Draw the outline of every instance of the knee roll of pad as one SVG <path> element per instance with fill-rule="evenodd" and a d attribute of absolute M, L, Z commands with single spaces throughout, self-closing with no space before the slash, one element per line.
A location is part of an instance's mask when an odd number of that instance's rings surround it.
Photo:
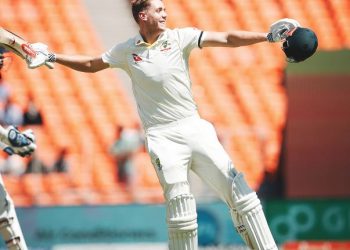
<path fill-rule="evenodd" d="M 198 248 L 197 227 L 198 229 L 197 221 L 197 217 L 195 200 L 192 194 L 186 194 L 175 197 L 167 202 L 167 221 L 169 233 L 169 250 L 195 250 Z"/>

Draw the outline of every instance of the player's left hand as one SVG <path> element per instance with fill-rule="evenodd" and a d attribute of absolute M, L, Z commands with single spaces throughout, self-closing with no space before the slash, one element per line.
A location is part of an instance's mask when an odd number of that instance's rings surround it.
<path fill-rule="evenodd" d="M 268 32 L 267 38 L 269 42 L 279 42 L 285 40 L 287 37 L 289 32 L 298 27 L 300 27 L 300 26 L 299 22 L 293 19 L 287 18 L 283 18 L 285 19 L 281 19 L 273 23 L 270 27 L 269 34 Z"/>
<path fill-rule="evenodd" d="M 48 50 L 48 46 L 46 44 L 40 43 L 33 43 L 32 45 L 31 43 L 31 48 L 36 52 L 36 56 L 34 57 L 27 57 L 26 60 L 28 67 L 28 68 L 33 69 L 41 66 L 44 65 L 51 69 L 55 68 L 54 67 L 53 63 L 49 62 L 49 58 L 51 54 Z"/>
<path fill-rule="evenodd" d="M 22 132 L 21 132 L 16 128 L 13 126 L 9 126 L 8 128 L 3 130 L 0 139 L 1 139 L 0 144 L 0 148 L 5 152 L 10 155 L 17 154 L 23 157 L 31 155 L 35 150 L 36 148 L 35 140 L 35 136 L 32 130 L 26 130 Z"/>

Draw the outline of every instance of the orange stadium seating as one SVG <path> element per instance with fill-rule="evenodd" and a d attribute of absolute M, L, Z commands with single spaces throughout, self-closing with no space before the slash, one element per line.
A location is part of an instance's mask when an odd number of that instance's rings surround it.
<path fill-rule="evenodd" d="M 5 175 L 4 180 L 8 190 L 17 204 L 22 206 L 41 205 L 111 204 L 133 202 L 158 202 L 163 199 L 160 188 L 147 156 L 142 152 L 137 156 L 136 165 L 139 175 L 135 184 L 136 191 L 127 190 L 116 182 L 115 165 L 108 151 L 113 139 L 116 124 L 131 125 L 138 121 L 137 114 L 117 77 L 109 70 L 92 75 L 70 71 L 58 65 L 54 71 L 46 69 L 28 70 L 23 62 L 13 56 L 13 62 L 5 77 L 12 89 L 14 100 L 24 108 L 29 94 L 33 96 L 36 103 L 43 112 L 45 126 L 34 128 L 38 138 L 38 154 L 45 163 L 51 164 L 60 148 L 67 147 L 69 151 L 68 159 L 71 166 L 68 173 L 40 175 L 30 174 L 19 177 Z M 283 83 L 285 63 L 283 54 L 278 45 L 267 46 L 260 44 L 248 47 L 233 49 L 212 48 L 194 52 L 191 59 L 194 94 L 202 116 L 214 123 L 221 140 L 234 160 L 237 168 L 245 172 L 249 182 L 256 189 L 261 182 L 265 171 L 275 172 L 277 166 L 286 114 L 286 98 Z M 286 17 L 295 18 L 304 26 L 310 27 L 319 35 L 319 49 L 330 50 L 350 47 L 350 2 L 346 0 L 315 0 L 311 1 L 293 0 L 191 0 L 166 0 L 170 27 L 194 26 L 206 30 L 221 30 L 236 29 L 266 31 L 270 23 L 280 18 Z M 57 1 L 35 0 L 19 1 L 1 0 L 2 13 L 0 25 L 21 34 L 30 41 L 40 41 L 46 43 L 56 52 L 99 54 L 103 51 L 103 47 L 80 0 L 63 0 Z"/>

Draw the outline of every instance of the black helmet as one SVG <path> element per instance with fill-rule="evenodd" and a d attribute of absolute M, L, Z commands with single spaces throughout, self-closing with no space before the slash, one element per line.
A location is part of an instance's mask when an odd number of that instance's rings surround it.
<path fill-rule="evenodd" d="M 282 48 L 287 57 L 287 62 L 293 62 L 297 63 L 305 60 L 314 54 L 318 46 L 318 40 L 316 35 L 311 29 L 298 27 L 295 30 L 291 31 L 283 43 Z"/>

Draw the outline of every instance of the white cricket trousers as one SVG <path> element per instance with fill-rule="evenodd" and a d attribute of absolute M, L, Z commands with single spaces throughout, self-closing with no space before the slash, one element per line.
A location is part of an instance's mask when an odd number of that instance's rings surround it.
<path fill-rule="evenodd" d="M 255 193 L 247 184 L 242 174 L 235 170 L 231 160 L 218 140 L 214 127 L 208 122 L 196 116 L 192 116 L 169 124 L 157 126 L 146 130 L 146 145 L 163 190 L 167 205 L 167 220 L 169 235 L 169 250 L 197 250 L 197 217 L 194 198 L 191 193 L 188 181 L 189 170 L 195 172 L 200 178 L 214 189 L 217 193 L 228 205 L 237 231 L 250 249 L 263 250 L 278 250 L 263 212 L 260 201 Z"/>
<path fill-rule="evenodd" d="M 229 173 L 233 170 L 233 166 L 232 162 L 219 141 L 215 130 L 212 124 L 197 115 L 167 124 L 153 127 L 146 130 L 146 146 L 164 192 L 164 198 L 168 201 L 179 195 L 190 193 L 188 178 L 189 169 L 195 172 L 200 178 L 214 189 L 222 199 L 232 205 L 232 191 L 229 179 Z"/>

